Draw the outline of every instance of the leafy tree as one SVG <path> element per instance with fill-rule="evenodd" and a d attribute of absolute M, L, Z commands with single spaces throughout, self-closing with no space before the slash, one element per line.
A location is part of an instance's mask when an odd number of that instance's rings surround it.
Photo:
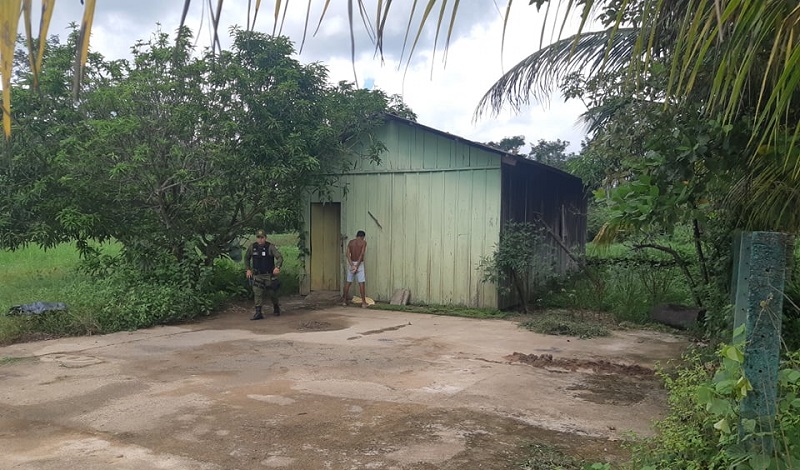
<path fill-rule="evenodd" d="M 161 33 L 135 46 L 133 61 L 99 65 L 96 82 L 88 81 L 80 101 L 73 105 L 66 86 L 47 100 L 59 101 L 43 112 L 64 108 L 70 120 L 51 122 L 38 134 L 47 135 L 60 128 L 64 132 L 34 148 L 46 156 L 54 154 L 35 183 L 59 196 L 18 202 L 33 218 L 28 227 L 2 243 L 9 248 L 35 238 L 36 229 L 83 241 L 115 238 L 141 261 L 159 259 L 167 253 L 179 261 L 192 251 L 199 251 L 207 263 L 225 251 L 234 238 L 268 222 L 296 223 L 299 203 L 305 191 L 327 187 L 352 158 L 378 158 L 384 147 L 371 134 L 382 122 L 389 98 L 380 92 L 357 89 L 352 84 L 327 85 L 327 72 L 321 64 L 302 65 L 292 58 L 294 51 L 288 39 L 235 30 L 233 49 L 212 56 L 210 51 L 195 58 L 192 53 L 190 34 L 185 30 L 177 43 Z M 20 114 L 18 131 L 12 137 L 12 145 L 25 145 L 33 138 L 25 126 L 42 121 L 37 116 L 27 117 Z M 58 72 L 59 83 L 70 83 L 68 73 L 62 68 L 56 70 L 48 60 L 43 69 Z M 48 220 L 35 217 L 46 204 L 52 204 Z M 4 210 L 2 220 L 6 225 L 17 216 Z M 30 188 L 19 193 L 29 198 L 37 193 Z M 100 73 L 99 69 L 115 70 L 114 74 Z"/>
<path fill-rule="evenodd" d="M 558 139 L 554 141 L 548 141 L 541 138 L 536 144 L 530 143 L 530 152 L 526 154 L 522 152 L 522 148 L 526 145 L 526 140 L 524 135 L 517 135 L 519 136 L 505 137 L 498 142 L 491 141 L 484 144 L 515 155 L 520 154 L 528 158 L 547 165 L 567 171 L 567 162 L 576 155 L 573 153 L 566 153 L 566 149 L 569 145 L 569 142 Z"/>
<path fill-rule="evenodd" d="M 480 264 L 483 271 L 483 281 L 497 284 L 500 290 L 506 293 L 513 293 L 518 301 L 523 312 L 529 313 L 529 304 L 536 294 L 535 290 L 544 284 L 555 275 L 552 247 L 545 242 L 547 235 L 546 230 L 542 225 L 525 222 L 507 222 L 500 236 L 500 241 L 491 255 L 482 259 Z"/>
<path fill-rule="evenodd" d="M 484 144 L 504 151 L 510 153 L 514 154 L 518 154 L 523 146 L 525 145 L 525 136 L 521 135 L 516 135 L 518 136 L 506 137 L 503 138 L 498 142 L 491 141 Z"/>
<path fill-rule="evenodd" d="M 531 149 L 528 158 L 562 170 L 568 170 L 567 162 L 576 156 L 573 152 L 567 153 L 565 149 L 569 146 L 569 142 L 558 139 L 551 141 L 541 139 L 535 144 L 531 144 Z"/>
<path fill-rule="evenodd" d="M 13 249 L 31 241 L 46 248 L 65 241 L 86 239 L 91 221 L 69 207 L 70 195 L 75 187 L 92 183 L 76 179 L 65 169 L 66 145 L 75 139 L 75 134 L 86 117 L 71 97 L 72 73 L 77 36 L 74 31 L 63 44 L 56 36 L 48 40 L 44 60 L 47 65 L 38 75 L 38 90 L 33 87 L 32 73 L 26 55 L 19 53 L 15 56 L 15 76 L 13 82 L 16 105 L 14 111 L 14 135 L 0 152 L 0 247 Z M 82 86 L 82 91 L 88 94 L 120 77 L 121 67 L 119 62 L 107 62 L 98 54 L 91 53 Z"/>

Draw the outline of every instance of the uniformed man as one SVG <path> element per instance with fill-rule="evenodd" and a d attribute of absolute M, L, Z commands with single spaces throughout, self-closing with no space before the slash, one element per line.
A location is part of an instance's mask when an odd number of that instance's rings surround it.
<path fill-rule="evenodd" d="M 256 233 L 257 241 L 248 247 L 244 259 L 247 278 L 251 280 L 254 296 L 255 312 L 250 320 L 259 320 L 264 318 L 262 314 L 262 304 L 264 297 L 268 295 L 272 302 L 274 315 L 279 316 L 281 312 L 277 292 L 279 286 L 278 277 L 283 261 L 282 255 L 274 244 L 269 243 L 266 239 L 266 232 L 259 229 Z"/>

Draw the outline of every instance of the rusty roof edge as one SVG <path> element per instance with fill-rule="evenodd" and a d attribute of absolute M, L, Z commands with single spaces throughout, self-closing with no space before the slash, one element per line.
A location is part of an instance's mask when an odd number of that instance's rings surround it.
<path fill-rule="evenodd" d="M 416 126 L 441 136 L 447 138 L 457 141 L 461 141 L 467 144 L 499 155 L 502 157 L 508 157 L 512 158 L 517 162 L 522 162 L 523 164 L 535 166 L 543 170 L 553 172 L 561 176 L 567 177 L 578 181 L 582 185 L 583 183 L 581 178 L 559 169 L 500 149 L 478 142 L 474 141 L 431 127 L 391 113 L 385 112 L 384 116 L 392 120 L 411 126 Z"/>

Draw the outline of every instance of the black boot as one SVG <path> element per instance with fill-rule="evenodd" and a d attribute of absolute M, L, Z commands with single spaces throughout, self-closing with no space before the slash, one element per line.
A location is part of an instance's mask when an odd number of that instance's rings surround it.
<path fill-rule="evenodd" d="M 275 316 L 280 316 L 281 314 L 280 305 L 278 304 L 273 304 L 273 312 Z"/>
<path fill-rule="evenodd" d="M 261 306 L 257 306 L 256 308 L 255 306 L 255 313 L 251 318 L 251 320 L 259 320 L 264 318 L 262 314 L 262 308 Z"/>

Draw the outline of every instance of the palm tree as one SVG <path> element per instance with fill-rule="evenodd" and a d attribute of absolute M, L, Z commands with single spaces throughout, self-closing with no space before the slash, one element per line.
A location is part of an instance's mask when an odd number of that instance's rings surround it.
<path fill-rule="evenodd" d="M 742 107 L 748 94 L 754 97 L 756 122 L 751 141 L 754 156 L 763 145 L 787 147 L 789 153 L 796 151 L 800 128 L 794 112 L 800 85 L 800 4 L 793 0 L 673 0 L 532 0 L 530 4 L 545 11 L 549 21 L 563 26 L 570 15 L 578 14 L 583 21 L 576 35 L 537 52 L 507 74 L 493 87 L 487 102 L 496 108 L 507 102 L 514 106 L 540 96 L 543 88 L 536 89 L 555 73 L 543 69 L 536 59 L 549 54 L 549 60 L 562 65 L 560 71 L 590 63 L 592 72 L 627 66 L 632 71 L 641 70 L 669 44 L 671 50 L 671 72 L 666 102 L 679 101 L 697 88 L 699 74 L 710 69 L 712 78 L 704 96 L 708 114 L 720 113 L 732 120 Z M 2 63 L 4 127 L 7 136 L 10 131 L 10 76 L 18 19 L 23 13 L 33 69 L 40 66 L 44 41 L 55 0 L 43 0 L 38 53 L 33 52 L 31 23 L 32 0 L 3 0 L 0 4 L 0 22 L 4 32 L 0 40 Z M 458 13 L 459 0 L 414 1 L 407 21 L 406 42 L 413 54 L 425 25 L 432 24 L 436 26 L 435 47 L 445 29 L 443 48 L 447 48 Z M 374 18 L 370 19 L 366 0 L 347 0 L 351 30 L 355 27 L 356 12 L 374 36 L 377 49 L 382 51 L 384 31 L 393 1 L 377 0 Z M 85 12 L 81 27 L 82 38 L 76 60 L 76 88 L 86 56 L 96 0 L 84 0 Z M 599 33 L 585 32 L 585 28 L 603 7 L 606 12 L 607 30 Z M 274 0 L 273 32 L 277 31 L 290 4 L 288 0 Z M 252 27 L 261 6 L 261 0 L 248 0 L 248 27 Z M 208 0 L 212 21 L 217 28 L 224 0 L 217 0 L 216 7 Z M 306 31 L 310 30 L 311 1 L 307 3 Z M 507 0 L 505 18 L 508 22 L 514 0 Z M 182 25 L 192 1 L 184 0 Z M 331 0 L 324 0 L 323 18 Z M 792 174 L 800 174 L 799 159 Z"/>
<path fill-rule="evenodd" d="M 742 228 L 797 232 L 800 228 L 800 221 L 793 210 L 800 202 L 800 150 L 797 144 L 800 128 L 800 115 L 792 103 L 800 98 L 797 86 L 800 67 L 797 35 L 785 34 L 787 28 L 799 28 L 800 9 L 795 2 L 776 0 L 757 2 L 740 2 L 681 0 L 671 2 L 648 0 L 626 1 L 593 2 L 606 29 L 594 32 L 583 31 L 538 50 L 514 66 L 492 86 L 479 103 L 477 114 L 494 113 L 507 106 L 518 109 L 534 100 L 543 101 L 568 75 L 578 72 L 592 77 L 606 74 L 626 76 L 629 87 L 635 91 L 637 82 L 645 85 L 648 66 L 655 61 L 667 63 L 672 68 L 659 106 L 679 106 L 685 103 L 700 103 L 707 117 L 721 116 L 723 124 L 735 122 L 744 115 L 755 116 L 748 151 L 752 159 L 740 163 L 748 165 L 748 174 L 734 186 L 728 196 L 728 202 L 740 215 Z M 594 110 L 593 116 L 609 117 L 606 109 Z M 749 28 L 742 24 L 752 22 Z"/>

